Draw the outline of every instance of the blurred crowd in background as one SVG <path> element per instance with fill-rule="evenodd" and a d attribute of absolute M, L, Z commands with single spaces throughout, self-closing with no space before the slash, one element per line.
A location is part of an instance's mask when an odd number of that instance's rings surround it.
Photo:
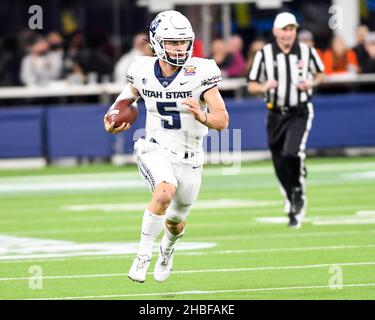
<path fill-rule="evenodd" d="M 128 68 L 135 57 L 139 55 L 153 55 L 148 43 L 148 35 L 144 33 L 139 33 L 134 36 L 132 48 L 117 60 L 113 59 L 113 49 L 110 42 L 101 41 L 96 37 L 86 37 L 78 31 L 72 34 L 69 38 L 64 38 L 58 31 L 52 31 L 45 36 L 29 31 L 25 31 L 18 36 L 18 42 L 13 39 L 3 40 L 0 58 L 0 86 L 29 85 L 43 85 L 52 80 L 65 79 L 71 83 L 123 82 Z M 331 39 L 329 47 L 324 50 L 317 48 L 326 68 L 326 74 L 360 73 L 375 73 L 375 32 L 369 30 L 367 26 L 361 24 L 357 31 L 357 44 L 351 49 L 340 36 L 335 36 Z M 261 49 L 268 39 L 257 38 L 245 49 L 243 39 L 238 35 L 232 35 L 227 41 L 218 37 L 211 42 L 209 55 L 203 53 L 201 40 L 196 39 L 192 56 L 213 58 L 221 70 L 224 77 L 246 77 L 251 66 L 256 51 Z M 314 46 L 314 35 L 309 30 L 300 30 L 298 34 L 298 41 Z"/>
<path fill-rule="evenodd" d="M 139 33 L 134 36 L 132 48 L 118 59 L 113 58 L 113 49 L 110 42 L 100 41 L 100 37 L 86 37 L 78 31 L 73 33 L 69 38 L 65 38 L 58 31 L 53 31 L 44 36 L 31 31 L 25 31 L 19 35 L 17 41 L 10 39 L 3 40 L 0 58 L 0 86 L 31 85 L 43 85 L 52 80 L 65 79 L 71 83 L 123 82 L 128 68 L 135 57 L 139 55 L 153 55 L 148 44 L 148 35 L 144 33 Z M 351 49 L 340 36 L 335 36 L 331 39 L 329 47 L 324 50 L 317 48 L 326 68 L 326 74 L 360 73 L 375 73 L 375 32 L 369 30 L 367 26 L 361 24 L 357 31 L 357 44 Z M 238 35 L 232 35 L 227 41 L 218 37 L 211 42 L 209 55 L 205 55 L 202 48 L 202 43 L 200 39 L 196 39 L 192 56 L 213 58 L 221 70 L 224 77 L 246 77 L 251 66 L 256 51 L 261 49 L 269 39 L 255 39 L 246 49 L 242 38 Z M 298 41 L 314 46 L 314 35 L 309 30 L 300 30 L 298 34 Z"/>

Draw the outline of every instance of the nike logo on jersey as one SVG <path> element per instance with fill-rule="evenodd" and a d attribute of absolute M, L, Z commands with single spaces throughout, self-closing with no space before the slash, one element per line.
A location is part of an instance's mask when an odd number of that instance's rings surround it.
<path fill-rule="evenodd" d="M 180 82 L 181 87 L 183 85 L 184 85 L 190 81 L 185 81 L 187 82 Z"/>
<path fill-rule="evenodd" d="M 202 167 L 200 166 L 194 166 L 191 168 L 196 169 Z"/>

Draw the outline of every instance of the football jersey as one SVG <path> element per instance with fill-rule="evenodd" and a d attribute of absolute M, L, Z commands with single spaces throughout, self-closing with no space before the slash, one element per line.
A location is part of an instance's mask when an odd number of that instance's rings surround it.
<path fill-rule="evenodd" d="M 207 112 L 207 106 L 203 99 L 203 94 L 208 90 L 217 85 L 221 78 L 221 73 L 214 60 L 199 58 L 190 58 L 178 72 L 171 77 L 163 77 L 161 73 L 158 58 L 154 57 L 141 56 L 136 58 L 128 70 L 127 79 L 136 88 L 143 99 L 147 110 L 145 127 L 146 131 L 146 139 L 153 138 L 160 144 L 176 151 L 197 151 L 201 150 L 203 143 L 203 137 L 208 133 L 208 128 L 194 118 L 193 114 L 189 112 L 187 106 L 180 103 L 187 98 L 194 98 L 198 100 L 202 111 Z"/>

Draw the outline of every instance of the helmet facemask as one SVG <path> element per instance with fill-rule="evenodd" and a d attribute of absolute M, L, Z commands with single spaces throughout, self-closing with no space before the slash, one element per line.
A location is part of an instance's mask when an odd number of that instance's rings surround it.
<path fill-rule="evenodd" d="M 183 66 L 187 60 L 191 57 L 193 47 L 193 43 L 194 39 L 192 38 L 188 38 L 190 39 L 177 39 L 169 40 L 163 39 L 161 45 L 164 49 L 164 56 L 159 58 L 172 65 L 177 66 Z M 175 42 L 188 41 L 187 47 L 186 51 L 167 50 L 165 42 L 171 42 L 173 41 Z"/>

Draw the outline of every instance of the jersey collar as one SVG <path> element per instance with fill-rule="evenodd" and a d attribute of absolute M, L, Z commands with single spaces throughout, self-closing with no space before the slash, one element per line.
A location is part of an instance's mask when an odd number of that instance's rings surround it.
<path fill-rule="evenodd" d="M 297 45 L 298 47 L 298 43 L 297 39 L 296 39 L 293 44 L 291 49 L 288 54 L 297 54 L 298 50 Z M 275 49 L 276 54 L 281 53 L 285 54 L 280 48 L 277 43 L 275 39 L 272 43 L 272 45 Z"/>
<path fill-rule="evenodd" d="M 158 58 L 155 62 L 154 67 L 154 72 L 155 76 L 164 88 L 165 88 L 170 85 L 170 84 L 177 76 L 181 70 L 183 68 L 181 68 L 178 70 L 172 75 L 168 77 L 163 76 L 159 62 Z"/>

